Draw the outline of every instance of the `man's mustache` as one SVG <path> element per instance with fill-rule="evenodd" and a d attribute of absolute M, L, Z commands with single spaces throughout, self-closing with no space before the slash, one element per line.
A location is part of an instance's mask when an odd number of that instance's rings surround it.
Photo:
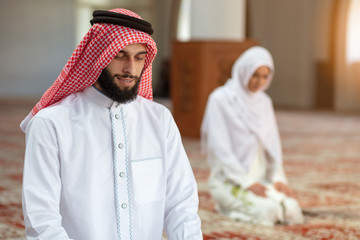
<path fill-rule="evenodd" d="M 122 78 L 128 78 L 136 80 L 140 79 L 139 78 L 139 76 L 128 74 L 121 74 L 123 75 L 119 74 L 115 74 L 113 77 L 113 78 L 117 77 Z"/>

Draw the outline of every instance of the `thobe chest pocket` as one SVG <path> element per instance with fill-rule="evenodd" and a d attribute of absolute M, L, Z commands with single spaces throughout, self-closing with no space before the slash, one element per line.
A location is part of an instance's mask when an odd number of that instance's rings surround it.
<path fill-rule="evenodd" d="M 139 160 L 135 160 L 131 161 L 132 169 L 132 173 L 134 197 L 137 202 L 143 203 L 147 202 L 160 200 L 165 197 L 165 188 L 166 190 L 164 171 L 162 163 L 161 158 L 149 158 L 151 159 Z"/>

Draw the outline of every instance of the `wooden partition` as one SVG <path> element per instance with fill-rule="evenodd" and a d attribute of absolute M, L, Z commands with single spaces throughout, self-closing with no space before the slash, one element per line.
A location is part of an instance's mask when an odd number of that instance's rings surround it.
<path fill-rule="evenodd" d="M 248 40 L 247 41 L 237 42 L 196 41 L 188 42 L 173 42 L 172 49 L 171 72 L 171 97 L 173 105 L 173 114 L 180 131 L 183 136 L 198 138 L 200 137 L 200 128 L 208 96 L 215 88 L 224 84 L 231 75 L 231 69 L 234 62 L 242 52 L 252 46 L 258 45 L 256 41 Z"/>

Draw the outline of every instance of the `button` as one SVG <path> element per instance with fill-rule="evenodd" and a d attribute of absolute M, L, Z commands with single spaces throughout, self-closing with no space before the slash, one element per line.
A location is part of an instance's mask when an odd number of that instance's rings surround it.
<path fill-rule="evenodd" d="M 120 118 L 120 115 L 119 114 L 115 114 L 115 118 L 118 119 Z"/>
<path fill-rule="evenodd" d="M 121 178 L 125 176 L 125 172 L 120 172 L 119 175 Z"/>
<path fill-rule="evenodd" d="M 127 204 L 125 203 L 124 203 L 120 206 L 124 209 L 127 208 Z"/>
<path fill-rule="evenodd" d="M 118 148 L 123 149 L 124 148 L 124 144 L 120 143 L 119 145 L 118 143 Z"/>

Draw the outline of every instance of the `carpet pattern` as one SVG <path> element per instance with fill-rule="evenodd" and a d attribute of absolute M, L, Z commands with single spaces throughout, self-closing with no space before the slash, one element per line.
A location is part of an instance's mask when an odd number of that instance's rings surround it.
<path fill-rule="evenodd" d="M 198 183 L 200 203 L 199 214 L 202 220 L 202 228 L 205 240 L 221 239 L 246 240 L 267 240 L 271 239 L 302 240 L 307 239 L 326 240 L 330 239 L 343 240 L 351 240 L 360 239 L 360 115 L 354 114 L 341 114 L 329 112 L 321 112 L 286 110 L 276 110 L 283 147 L 285 169 L 290 185 L 297 195 L 305 216 L 305 224 L 296 226 L 284 226 L 266 227 L 236 222 L 220 215 L 214 211 L 214 202 L 208 192 L 207 179 L 209 175 L 209 169 L 204 157 L 200 152 L 200 143 L 198 139 L 183 138 L 183 142 L 191 162 Z M 20 105 L 15 106 L 0 104 L 0 240 L 24 240 L 24 226 L 21 208 L 21 186 L 24 150 L 24 135 L 19 129 L 19 124 L 32 106 Z"/>

